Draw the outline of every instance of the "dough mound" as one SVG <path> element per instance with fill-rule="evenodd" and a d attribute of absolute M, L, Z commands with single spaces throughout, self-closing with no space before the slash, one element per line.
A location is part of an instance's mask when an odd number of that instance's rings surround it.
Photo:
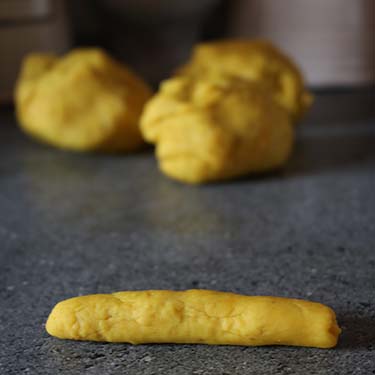
<path fill-rule="evenodd" d="M 296 65 L 278 49 L 269 42 L 262 40 L 226 40 L 221 41 L 198 44 L 195 48 L 189 62 L 178 70 L 176 74 L 194 76 L 198 78 L 205 77 L 215 77 L 225 74 L 233 75 L 237 77 L 254 81 L 261 81 L 272 94 L 277 102 L 290 113 L 294 123 L 298 121 L 310 106 L 312 102 L 312 95 L 304 89 L 303 77 Z"/>
<path fill-rule="evenodd" d="M 25 58 L 16 88 L 15 98 L 18 118 L 21 126 L 25 132 L 46 143 L 60 148 L 81 151 L 125 152 L 136 150 L 144 144 L 139 128 L 139 118 L 144 104 L 152 94 L 150 88 L 130 70 L 110 57 L 100 49 L 76 49 L 61 58 L 48 54 L 31 54 Z"/>
<path fill-rule="evenodd" d="M 261 84 L 236 78 L 222 76 L 216 79 L 195 79 L 191 77 L 179 76 L 163 82 L 159 92 L 146 104 L 141 120 L 141 130 L 146 141 L 156 144 L 156 153 L 161 170 L 167 175 L 178 180 L 190 183 L 200 183 L 237 177 L 252 172 L 260 172 L 276 168 L 284 164 L 291 151 L 294 138 L 294 130 L 287 112 L 276 103 L 272 97 Z"/>

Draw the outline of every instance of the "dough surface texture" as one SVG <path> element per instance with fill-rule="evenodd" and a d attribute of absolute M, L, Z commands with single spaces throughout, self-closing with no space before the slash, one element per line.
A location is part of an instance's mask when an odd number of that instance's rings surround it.
<path fill-rule="evenodd" d="M 166 290 L 151 290 L 147 291 L 130 291 L 84 296 L 68 299 L 57 304 L 52 311 L 45 327 L 51 335 L 64 339 L 135 343 L 190 343 L 255 346 L 262 345 L 289 345 L 328 348 L 336 346 L 340 331 L 333 310 L 323 304 L 294 299 L 275 297 L 253 297 L 224 292 L 205 290 L 172 291 Z"/>

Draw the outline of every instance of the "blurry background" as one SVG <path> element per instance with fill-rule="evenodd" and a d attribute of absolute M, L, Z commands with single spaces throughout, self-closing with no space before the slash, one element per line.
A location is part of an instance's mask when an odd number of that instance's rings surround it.
<path fill-rule="evenodd" d="M 309 85 L 317 89 L 371 87 L 375 81 L 375 0 L 369 0 L 212 0 L 51 0 L 0 0 L 0 99 L 4 102 L 11 98 L 13 85 L 19 70 L 20 63 L 25 54 L 31 51 L 48 51 L 62 53 L 75 46 L 102 46 L 115 56 L 128 64 L 148 81 L 154 85 L 167 76 L 180 64 L 186 60 L 194 43 L 199 41 L 230 37 L 264 37 L 273 41 L 292 56 L 298 62 L 305 74 Z"/>

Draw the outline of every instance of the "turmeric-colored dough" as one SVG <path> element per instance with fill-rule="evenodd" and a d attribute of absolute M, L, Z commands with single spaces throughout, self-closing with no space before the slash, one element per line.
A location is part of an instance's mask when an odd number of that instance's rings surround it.
<path fill-rule="evenodd" d="M 50 54 L 30 54 L 24 61 L 16 88 L 15 98 L 19 123 L 24 131 L 34 137 L 46 143 L 60 148 L 81 151 L 123 152 L 136 150 L 144 144 L 139 128 L 139 118 L 144 104 L 151 95 L 151 91 L 145 82 L 126 67 L 117 62 L 100 49 L 77 49 L 60 58 Z"/>
<path fill-rule="evenodd" d="M 301 300 L 275 297 L 254 297 L 207 290 L 192 290 L 182 291 L 153 290 L 149 291 L 133 291 L 83 296 L 62 301 L 55 306 L 48 319 L 46 327 L 49 334 L 64 339 L 136 343 L 190 343 L 257 346 L 262 345 L 288 345 L 330 348 L 335 346 L 341 331 L 337 324 L 334 311 L 325 305 Z"/>
<path fill-rule="evenodd" d="M 225 74 L 233 75 L 241 78 L 256 81 L 261 81 L 272 94 L 276 101 L 286 109 L 291 115 L 294 122 L 301 118 L 312 102 L 312 96 L 304 87 L 303 77 L 297 66 L 282 52 L 269 42 L 262 40 L 243 40 L 237 39 L 203 43 L 196 46 L 189 62 L 177 71 L 178 74 L 185 75 L 194 76 L 198 78 L 215 77 Z"/>
<path fill-rule="evenodd" d="M 167 175 L 181 181 L 191 183 L 201 183 L 231 178 L 254 172 L 260 172 L 276 168 L 284 164 L 291 152 L 294 138 L 294 133 L 288 113 L 277 104 L 262 84 L 225 76 L 209 79 L 186 77 L 174 77 L 162 83 L 160 90 L 146 105 L 141 118 L 141 130 L 146 141 L 156 144 L 156 153 L 161 170 Z"/>

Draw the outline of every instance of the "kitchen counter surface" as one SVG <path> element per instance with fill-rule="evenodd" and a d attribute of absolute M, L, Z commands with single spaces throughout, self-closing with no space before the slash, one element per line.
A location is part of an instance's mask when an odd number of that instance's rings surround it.
<path fill-rule="evenodd" d="M 263 176 L 198 187 L 182 185 L 166 178 L 159 173 L 151 150 L 128 156 L 84 155 L 59 151 L 33 142 L 18 130 L 11 110 L 0 110 L 0 374 L 210 374 L 214 375 L 242 374 L 375 374 L 375 122 L 368 116 L 325 116 L 319 121 L 319 105 L 307 123 L 299 128 L 296 149 L 288 165 L 283 171 Z M 207 288 L 257 295 L 276 295 L 320 301 L 334 308 L 343 331 L 338 347 L 331 350 L 285 347 L 243 347 L 188 345 L 130 345 L 64 341 L 49 337 L 44 328 L 46 318 L 56 302 L 72 296 L 121 290 Z M 320 102 L 342 114 L 350 108 L 333 97 Z"/>

